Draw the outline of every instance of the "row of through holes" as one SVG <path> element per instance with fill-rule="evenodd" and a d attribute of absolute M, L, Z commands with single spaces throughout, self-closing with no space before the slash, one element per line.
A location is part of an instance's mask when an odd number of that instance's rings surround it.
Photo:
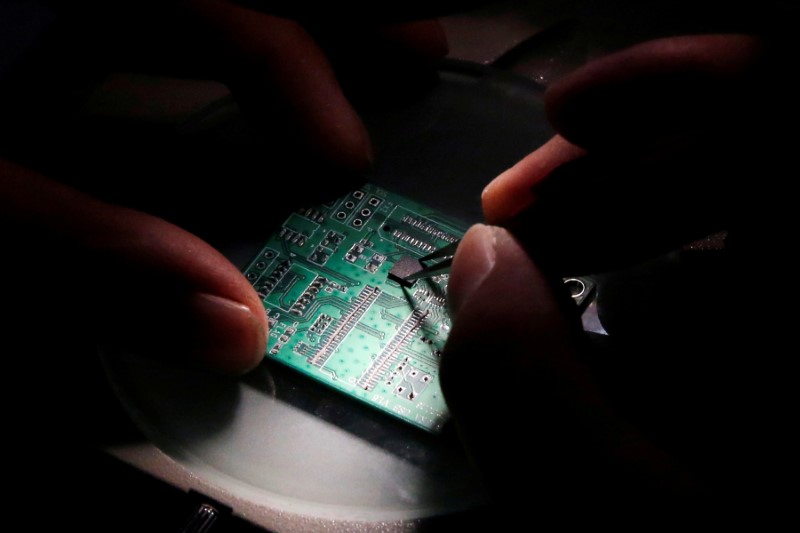
<path fill-rule="evenodd" d="M 264 258 L 270 259 L 274 258 L 275 254 L 272 250 L 267 250 L 264 254 Z M 255 265 L 255 269 L 262 270 L 266 267 L 266 263 L 264 261 L 260 261 Z M 258 275 L 254 272 L 249 272 L 246 277 L 250 280 L 254 280 Z"/>
<path fill-rule="evenodd" d="M 361 212 L 362 217 L 367 217 L 372 214 L 371 210 L 364 208 Z M 336 214 L 337 219 L 342 220 L 346 218 L 347 214 L 341 211 Z M 363 222 L 361 219 L 353 219 L 353 225 L 357 227 L 361 226 Z M 348 204 L 352 204 L 352 202 L 347 202 Z M 346 205 L 346 207 L 352 207 Z"/>
<path fill-rule="evenodd" d="M 368 203 L 374 207 L 379 205 L 381 200 L 376 197 L 371 197 Z M 342 220 L 347 217 L 347 213 L 341 211 L 336 214 L 337 219 Z M 353 201 L 348 201 L 343 205 L 348 209 L 352 209 L 356 206 Z M 371 215 L 371 210 L 366 208 L 361 211 L 362 217 L 367 217 Z M 356 191 L 353 195 L 355 198 L 360 200 L 365 194 L 361 191 Z M 352 224 L 357 227 L 363 223 L 360 219 L 355 219 Z"/>

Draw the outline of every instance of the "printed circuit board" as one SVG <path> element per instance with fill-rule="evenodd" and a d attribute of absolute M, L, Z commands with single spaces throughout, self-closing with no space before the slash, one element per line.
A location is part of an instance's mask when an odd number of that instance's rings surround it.
<path fill-rule="evenodd" d="M 438 432 L 449 416 L 438 379 L 439 359 L 451 326 L 445 306 L 447 274 L 408 283 L 402 279 L 422 267 L 418 259 L 460 238 L 466 230 L 462 224 L 416 202 L 372 184 L 367 185 L 325 205 L 302 209 L 290 215 L 243 272 L 263 300 L 270 326 L 268 356 L 345 393 L 428 431 Z"/>

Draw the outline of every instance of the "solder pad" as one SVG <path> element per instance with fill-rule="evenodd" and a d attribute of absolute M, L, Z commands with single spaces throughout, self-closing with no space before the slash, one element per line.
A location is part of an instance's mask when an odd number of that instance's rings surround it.
<path fill-rule="evenodd" d="M 264 303 L 270 326 L 267 356 L 366 403 L 428 431 L 438 432 L 449 416 L 439 383 L 439 358 L 451 326 L 445 307 L 447 275 L 418 280 L 406 288 L 396 280 L 417 267 L 419 258 L 460 238 L 466 232 L 462 224 L 420 204 L 370 183 L 325 205 L 301 209 L 289 216 L 244 271 Z"/>

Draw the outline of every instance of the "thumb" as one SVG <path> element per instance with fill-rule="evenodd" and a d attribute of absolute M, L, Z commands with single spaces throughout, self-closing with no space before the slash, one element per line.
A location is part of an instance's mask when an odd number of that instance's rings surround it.
<path fill-rule="evenodd" d="M 689 492 L 694 483 L 670 458 L 621 418 L 606 400 L 583 356 L 578 314 L 561 282 L 550 280 L 506 230 L 480 225 L 470 228 L 456 254 L 447 290 L 454 324 L 442 359 L 442 387 L 463 442 L 496 500 L 525 511 L 534 499 L 548 512 L 559 512 L 576 503 L 613 512 L 621 502 L 657 501 L 652 496 Z M 525 490 L 516 489 L 522 479 Z"/>
<path fill-rule="evenodd" d="M 160 357 L 190 359 L 227 373 L 241 373 L 255 366 L 266 351 L 266 316 L 258 296 L 236 267 L 216 250 L 195 236 L 161 219 L 136 211 L 102 202 L 12 163 L 0 161 L 0 231 L 21 257 L 28 258 L 24 271 L 14 273 L 21 281 L 23 296 L 30 301 L 46 301 L 48 288 L 40 280 L 56 277 L 70 281 L 61 300 L 70 302 L 70 312 L 66 318 L 76 326 L 87 330 L 98 339 L 115 347 Z"/>

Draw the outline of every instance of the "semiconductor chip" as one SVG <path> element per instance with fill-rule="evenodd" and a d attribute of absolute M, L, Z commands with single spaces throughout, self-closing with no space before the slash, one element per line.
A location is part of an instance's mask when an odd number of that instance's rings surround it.
<path fill-rule="evenodd" d="M 410 287 L 414 285 L 414 281 L 406 281 L 405 278 L 423 269 L 423 266 L 418 259 L 410 256 L 405 255 L 400 257 L 400 259 L 395 262 L 388 274 L 388 278 L 397 282 L 402 286 L 406 287 Z"/>

